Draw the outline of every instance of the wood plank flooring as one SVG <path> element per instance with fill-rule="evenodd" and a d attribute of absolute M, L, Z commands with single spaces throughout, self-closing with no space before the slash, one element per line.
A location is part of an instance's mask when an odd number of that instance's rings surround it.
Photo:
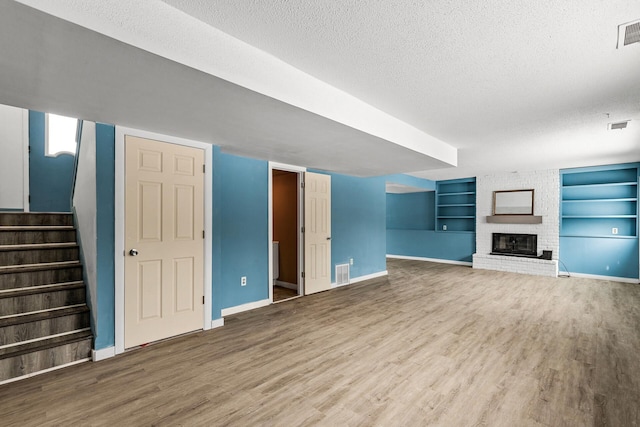
<path fill-rule="evenodd" d="M 294 426 L 298 425 L 409 426 L 435 425 L 442 426 L 640 426 L 640 285 L 581 279 L 553 279 L 415 261 L 389 260 L 389 277 L 360 283 L 227 317 L 223 328 L 173 339 L 103 361 L 80 365 L 0 387 L 0 424 L 8 426 L 77 425 Z"/>

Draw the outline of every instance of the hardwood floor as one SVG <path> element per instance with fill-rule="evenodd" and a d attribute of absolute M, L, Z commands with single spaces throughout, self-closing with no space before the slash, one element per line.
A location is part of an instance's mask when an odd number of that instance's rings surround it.
<path fill-rule="evenodd" d="M 640 424 L 640 289 L 638 285 L 575 278 L 554 279 L 414 261 L 389 260 L 389 277 L 360 283 L 227 317 L 223 328 L 177 338 L 96 363 L 88 363 L 0 387 L 0 422 L 4 425 L 197 425 L 316 425 L 563 426 L 631 426 Z"/>

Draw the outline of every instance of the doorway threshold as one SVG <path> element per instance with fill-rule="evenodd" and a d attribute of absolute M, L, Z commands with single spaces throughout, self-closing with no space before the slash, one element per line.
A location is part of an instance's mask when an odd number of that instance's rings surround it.
<path fill-rule="evenodd" d="M 287 298 L 275 301 L 273 301 L 273 304 L 277 304 L 280 303 L 297 299 L 303 296 L 301 295 L 298 295 L 294 296 Z"/>

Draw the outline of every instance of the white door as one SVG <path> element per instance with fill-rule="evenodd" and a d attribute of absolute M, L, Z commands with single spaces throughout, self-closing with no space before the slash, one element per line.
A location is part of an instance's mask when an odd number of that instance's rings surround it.
<path fill-rule="evenodd" d="M 310 294 L 330 289 L 331 285 L 331 177 L 327 175 L 305 172 L 305 237 L 305 275 L 304 284 L 305 294 Z"/>
<path fill-rule="evenodd" d="M 203 328 L 204 278 L 204 150 L 130 136 L 125 136 L 125 283 L 124 287 L 125 327 L 124 341 L 127 348 Z"/>
<path fill-rule="evenodd" d="M 24 210 L 28 211 L 29 206 L 25 200 L 28 193 L 27 189 L 28 182 L 24 176 L 28 177 L 28 156 L 25 151 L 28 146 L 28 111 L 18 108 L 4 105 L 0 105 L 0 209 Z"/>

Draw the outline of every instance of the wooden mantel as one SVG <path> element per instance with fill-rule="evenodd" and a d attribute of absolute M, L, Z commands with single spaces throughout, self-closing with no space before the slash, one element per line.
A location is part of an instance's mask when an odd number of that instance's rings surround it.
<path fill-rule="evenodd" d="M 512 224 L 542 224 L 542 216 L 528 215 L 492 215 L 490 216 L 486 216 L 486 223 Z"/>

